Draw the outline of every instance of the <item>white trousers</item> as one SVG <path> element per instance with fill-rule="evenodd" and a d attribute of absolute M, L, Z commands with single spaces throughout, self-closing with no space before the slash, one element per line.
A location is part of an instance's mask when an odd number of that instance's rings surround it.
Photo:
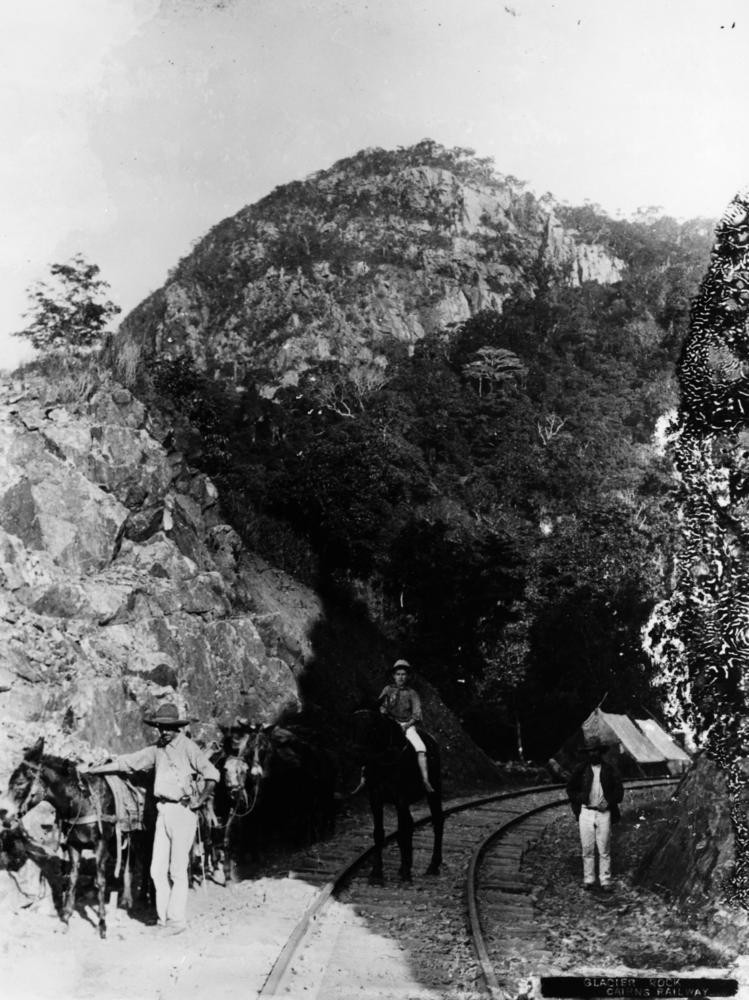
<path fill-rule="evenodd" d="M 163 802 L 157 804 L 158 814 L 156 824 L 150 873 L 155 887 L 158 921 L 185 924 L 188 889 L 188 871 L 189 857 L 197 826 L 197 815 L 189 809 L 177 803 Z"/>
<path fill-rule="evenodd" d="M 611 877 L 610 844 L 611 840 L 611 815 L 609 811 L 604 812 L 582 807 L 579 818 L 579 828 L 582 852 L 583 868 L 583 883 L 591 885 L 596 881 L 595 863 L 596 848 L 598 853 L 599 881 L 602 886 L 608 885 Z"/>
<path fill-rule="evenodd" d="M 426 746 L 413 725 L 409 725 L 404 731 L 407 739 L 414 748 L 417 753 L 426 753 Z"/>

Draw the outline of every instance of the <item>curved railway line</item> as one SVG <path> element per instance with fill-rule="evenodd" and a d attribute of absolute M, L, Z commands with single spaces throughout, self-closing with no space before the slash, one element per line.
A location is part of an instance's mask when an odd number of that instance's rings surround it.
<path fill-rule="evenodd" d="M 519 951 L 537 971 L 551 959 L 532 915 L 536 888 L 521 871 L 522 855 L 554 818 L 569 807 L 563 785 L 544 785 L 453 801 L 445 805 L 444 866 L 439 877 L 422 876 L 431 850 L 431 826 L 427 812 L 415 814 L 414 849 L 414 884 L 402 886 L 397 880 L 395 833 L 387 837 L 385 860 L 387 883 L 384 887 L 368 885 L 371 840 L 360 824 L 355 831 L 308 851 L 296 874 L 320 889 L 290 934 L 258 996 L 265 998 L 277 996 L 345 1000 L 360 998 L 442 997 L 452 991 L 461 996 L 504 998 L 514 994 L 516 983 L 506 979 L 508 953 Z M 627 782 L 628 802 L 643 802 L 672 793 L 678 780 L 662 778 Z M 382 947 L 374 957 L 363 948 L 362 923 L 369 934 L 382 934 Z M 413 975 L 424 985 L 415 995 Z"/>

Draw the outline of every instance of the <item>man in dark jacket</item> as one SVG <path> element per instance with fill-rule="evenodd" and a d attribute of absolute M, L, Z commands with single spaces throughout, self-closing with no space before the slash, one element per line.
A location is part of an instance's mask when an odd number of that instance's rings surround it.
<path fill-rule="evenodd" d="M 597 848 L 600 887 L 603 891 L 610 892 L 611 868 L 610 855 L 611 825 L 620 819 L 619 805 L 623 798 L 623 785 L 617 770 L 603 759 L 604 746 L 599 740 L 590 740 L 587 745 L 587 760 L 575 770 L 567 785 L 567 792 L 574 814 L 578 820 L 583 860 L 583 888 L 589 891 L 595 887 L 595 857 Z"/>

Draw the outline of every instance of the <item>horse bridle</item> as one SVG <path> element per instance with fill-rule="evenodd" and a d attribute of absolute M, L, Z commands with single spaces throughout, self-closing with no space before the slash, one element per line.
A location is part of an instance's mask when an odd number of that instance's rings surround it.
<path fill-rule="evenodd" d="M 21 821 L 26 814 L 39 803 L 30 804 L 38 785 L 43 794 L 44 787 L 39 779 L 44 770 L 44 765 L 31 762 L 27 760 L 23 762 L 23 767 L 31 771 L 34 776 L 29 787 L 17 809 L 16 817 L 17 821 L 16 825 L 22 827 Z M 106 821 L 109 817 L 103 817 L 98 809 L 91 820 L 87 814 L 81 818 L 83 812 L 82 803 L 79 803 L 77 815 L 73 818 L 64 819 L 58 816 L 58 822 L 62 832 L 66 826 L 68 831 L 64 835 L 64 841 L 69 836 L 72 828 L 78 825 L 95 822 L 101 827 L 102 821 Z M 81 775 L 77 774 L 77 782 L 79 790 L 85 794 L 86 790 L 81 779 Z M 27 831 L 26 836 L 32 843 L 37 844 Z M 44 801 L 44 794 L 40 796 L 39 802 Z"/>
<path fill-rule="evenodd" d="M 254 782 L 254 794 L 251 802 L 247 795 L 246 784 L 243 780 L 237 792 L 237 804 L 232 806 L 231 813 L 224 826 L 228 826 L 235 818 L 243 818 L 252 813 L 257 803 L 259 796 L 259 782 Z M 250 774 L 252 774 L 256 765 L 255 758 L 256 754 L 254 752 L 252 764 L 244 760 L 244 762 Z M 242 798 L 246 807 L 239 811 L 240 805 Z M 241 760 L 241 756 L 235 756 L 235 759 Z"/>
<path fill-rule="evenodd" d="M 247 793 L 246 786 L 243 787 L 240 793 L 240 797 L 244 797 L 246 806 L 247 806 L 242 812 L 238 812 L 236 807 L 233 809 L 231 818 L 242 818 L 252 813 L 257 803 L 259 796 L 259 783 L 254 783 L 254 793 L 251 804 Z"/>
<path fill-rule="evenodd" d="M 32 849 L 39 856 L 45 858 L 49 856 L 45 845 L 35 839 L 27 829 L 22 822 L 24 816 L 39 803 L 29 804 L 37 784 L 43 789 L 39 780 L 39 776 L 43 770 L 43 765 L 24 761 L 23 766 L 32 772 L 34 776 L 23 798 L 16 811 L 15 821 L 12 827 Z"/>
<path fill-rule="evenodd" d="M 37 784 L 43 793 L 43 787 L 39 779 L 44 767 L 42 764 L 35 764 L 28 761 L 24 761 L 22 766 L 32 772 L 33 778 L 27 791 L 17 809 L 17 816 L 19 820 L 33 807 L 29 803 L 32 797 L 32 793 L 37 792 Z"/>

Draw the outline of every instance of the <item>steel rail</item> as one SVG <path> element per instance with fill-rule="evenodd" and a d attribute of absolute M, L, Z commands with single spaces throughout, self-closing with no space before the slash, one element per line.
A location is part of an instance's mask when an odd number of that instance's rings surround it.
<path fill-rule="evenodd" d="M 313 921 L 319 917 L 329 903 L 348 881 L 352 874 L 367 861 L 375 849 L 373 844 L 341 868 L 317 893 L 289 935 L 259 993 L 258 998 L 278 996 L 287 973 L 307 934 Z M 556 792 L 565 786 L 556 783 L 528 787 L 495 793 L 448 804 L 442 808 L 444 817 L 492 803 L 533 794 Z M 431 815 L 427 812 L 414 818 L 414 829 L 424 826 L 431 822 Z M 385 836 L 385 844 L 393 843 L 397 836 L 397 830 Z"/>
<path fill-rule="evenodd" d="M 481 924 L 477 897 L 478 891 L 478 875 L 480 864 L 487 851 L 511 829 L 525 822 L 530 818 L 546 810 L 569 804 L 566 795 L 550 802 L 539 805 L 503 823 L 480 843 L 474 852 L 467 870 L 466 881 L 466 894 L 470 928 L 475 951 L 482 971 L 487 991 L 493 1000 L 507 1000 L 507 996 L 501 987 L 487 949 Z M 679 785 L 680 778 L 658 778 L 654 779 L 637 779 L 624 782 L 626 789 L 637 790 L 664 786 L 675 787 Z M 565 786 L 557 785 L 545 787 L 561 788 Z"/>
<path fill-rule="evenodd" d="M 484 805 L 541 794 L 557 795 L 553 800 L 534 807 L 508 820 L 490 834 L 476 849 L 469 865 L 467 876 L 467 904 L 473 942 L 489 993 L 500 1000 L 504 997 L 494 973 L 482 935 L 475 893 L 477 870 L 481 858 L 491 843 L 509 829 L 543 810 L 567 803 L 567 798 L 558 795 L 566 786 L 560 783 L 549 783 L 493 793 L 447 804 L 443 808 L 444 817 L 479 808 Z M 273 965 L 259 993 L 258 999 L 279 996 L 293 960 L 300 950 L 314 921 L 318 919 L 331 901 L 343 888 L 356 870 L 365 864 L 376 849 L 372 845 L 348 862 L 327 882 L 320 888 L 291 932 Z M 678 778 L 626 781 L 625 786 L 633 789 L 678 784 Z M 431 815 L 425 811 L 414 818 L 414 829 L 425 826 L 431 822 Z M 386 835 L 384 843 L 391 844 L 396 840 L 397 830 Z"/>

